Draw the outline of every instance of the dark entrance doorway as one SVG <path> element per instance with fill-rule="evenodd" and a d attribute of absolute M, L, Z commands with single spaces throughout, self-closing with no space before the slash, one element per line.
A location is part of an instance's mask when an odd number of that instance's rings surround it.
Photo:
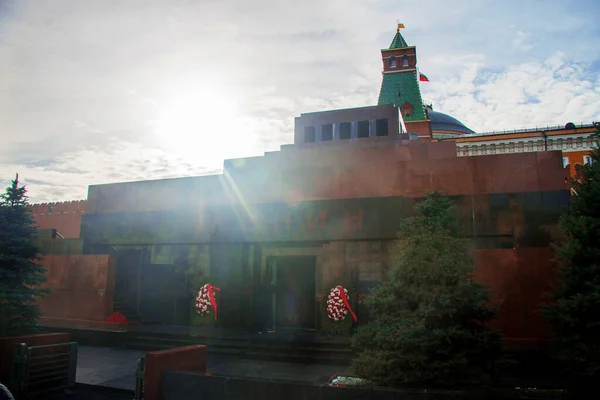
<path fill-rule="evenodd" d="M 116 268 L 114 303 L 114 311 L 122 313 L 129 319 L 137 319 L 139 315 L 140 303 L 140 298 L 142 250 L 122 250 L 118 252 Z"/>
<path fill-rule="evenodd" d="M 155 324 L 184 325 L 189 324 L 189 319 L 192 294 L 187 293 L 184 274 L 185 266 L 168 264 L 152 264 L 147 248 L 131 250 L 119 250 L 117 258 L 114 303 L 114 311 L 120 312 L 130 321 L 142 321 L 146 324 Z"/>
<path fill-rule="evenodd" d="M 275 323 L 275 327 L 313 329 L 315 328 L 315 272 L 316 256 L 288 256 L 286 257 L 269 257 L 267 264 L 267 276 L 276 284 L 276 293 L 273 300 L 273 315 Z"/>

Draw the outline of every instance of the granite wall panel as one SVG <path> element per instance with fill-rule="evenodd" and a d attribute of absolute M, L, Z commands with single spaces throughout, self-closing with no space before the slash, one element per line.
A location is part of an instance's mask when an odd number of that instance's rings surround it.
<path fill-rule="evenodd" d="M 289 202 L 322 199 L 378 197 L 381 192 L 372 184 L 363 184 L 376 178 L 381 167 L 391 173 L 391 168 L 397 168 L 396 174 L 404 175 L 393 188 L 393 194 L 420 197 L 427 190 L 445 190 L 448 194 L 465 195 L 483 193 L 510 193 L 539 191 L 541 186 L 552 188 L 564 188 L 564 171 L 560 170 L 559 152 L 510 154 L 455 158 L 450 156 L 455 144 L 447 142 L 426 144 L 415 142 L 399 146 L 400 141 L 374 142 L 367 146 L 348 144 L 283 150 L 277 157 L 263 157 L 238 160 L 229 160 L 225 175 L 114 184 L 90 187 L 88 209 L 91 214 L 131 211 L 147 211 L 173 209 L 196 209 L 209 205 L 240 202 L 248 204 L 273 202 L 279 199 Z M 350 187 L 354 173 L 357 185 Z M 236 194 L 236 189 L 244 195 Z"/>
<path fill-rule="evenodd" d="M 499 319 L 494 323 L 495 327 L 500 329 L 506 337 L 514 339 L 523 339 L 542 338 L 547 336 L 548 328 L 544 320 L 538 312 L 543 302 L 548 301 L 548 294 L 558 281 L 557 268 L 553 251 L 547 248 L 496 249 L 478 250 L 472 252 L 477 261 L 476 279 L 490 288 L 493 302 L 500 307 Z"/>
<path fill-rule="evenodd" d="M 465 157 L 470 160 L 471 166 L 470 171 L 473 177 L 473 194 L 485 194 L 494 192 L 494 168 L 489 168 L 494 156 L 479 156 L 477 157 Z"/>
<path fill-rule="evenodd" d="M 441 141 L 443 142 L 429 143 L 425 144 L 427 151 L 427 157 L 432 160 L 445 159 L 452 159 L 456 158 L 457 151 L 456 146 L 456 142 L 452 141 Z"/>
<path fill-rule="evenodd" d="M 379 198 L 395 196 L 394 188 L 399 185 L 398 181 L 402 178 L 403 174 L 402 170 L 398 168 L 398 162 L 392 163 L 379 163 L 373 165 L 374 171 L 373 170 L 374 175 L 370 179 L 372 183 L 373 190 L 372 193 L 372 197 Z"/>
<path fill-rule="evenodd" d="M 565 180 L 569 175 L 565 173 L 562 162 L 562 157 L 563 155 L 561 151 L 551 151 L 547 152 L 540 152 L 536 153 L 538 176 L 541 191 L 551 191 L 568 189 L 569 185 L 565 184 Z M 566 154 L 570 155 L 571 153 Z"/>
<path fill-rule="evenodd" d="M 412 161 L 424 160 L 428 160 L 428 153 L 427 148 L 432 145 L 429 143 L 424 143 L 417 141 L 411 141 L 409 145 L 407 146 L 409 151 L 410 156 L 409 160 Z"/>
<path fill-rule="evenodd" d="M 144 377 L 144 400 L 160 400 L 165 397 L 161 395 L 162 374 L 166 371 L 186 371 L 204 374 L 206 371 L 206 346 L 202 345 L 193 345 L 183 347 L 146 353 L 146 359 Z"/>
<path fill-rule="evenodd" d="M 107 255 L 49 255 L 44 257 L 43 264 L 46 269 L 47 280 L 43 287 L 51 288 L 51 293 L 39 300 L 40 309 L 44 318 L 65 319 L 76 319 L 98 321 L 103 321 L 112 314 L 113 299 L 115 286 L 115 266 L 114 259 Z"/>
<path fill-rule="evenodd" d="M 250 204 L 280 202 L 283 200 L 281 196 L 282 190 L 282 175 L 279 170 L 266 168 L 262 166 L 254 168 L 232 169 L 225 171 L 223 181 L 225 190 L 232 203 L 241 203 Z"/>
<path fill-rule="evenodd" d="M 328 198 L 335 198 L 339 190 L 338 182 L 335 175 L 335 170 L 331 167 L 322 167 L 318 168 L 307 168 L 282 171 L 282 185 L 283 197 L 288 198 L 297 199 L 296 201 L 318 200 Z"/>
<path fill-rule="evenodd" d="M 430 171 L 430 161 L 426 159 L 417 159 L 404 164 L 405 173 L 404 176 L 404 187 L 400 189 L 405 196 L 414 197 L 420 197 L 424 196 L 425 192 L 433 188 L 431 183 L 432 179 L 432 175 Z"/>
<path fill-rule="evenodd" d="M 336 168 L 339 181 L 339 191 L 337 195 L 338 198 L 351 198 L 374 197 L 375 190 L 378 184 L 378 178 L 383 171 L 384 164 L 365 163 L 343 166 Z"/>
<path fill-rule="evenodd" d="M 391 168 L 391 163 L 378 163 L 372 165 L 373 169 L 373 174 L 368 177 L 371 187 L 371 197 L 377 198 L 393 196 L 394 194 L 393 190 L 397 175 L 400 171 Z"/>
<path fill-rule="evenodd" d="M 474 193 L 474 187 L 472 165 L 472 159 L 466 157 L 447 160 L 442 159 L 436 160 L 432 160 L 430 164 L 431 184 L 432 187 L 450 196 L 459 195 L 467 193 Z"/>
<path fill-rule="evenodd" d="M 508 157 L 503 155 L 483 156 L 489 159 L 490 164 L 489 168 L 493 169 L 494 192 L 499 193 L 513 193 L 527 191 L 539 191 L 539 182 L 537 177 L 536 158 L 535 153 L 525 153 L 521 154 L 512 154 Z"/>
<path fill-rule="evenodd" d="M 82 232 L 86 249 L 91 245 L 106 245 L 238 242 L 378 239 L 394 237 L 400 218 L 412 215 L 412 207 L 418 198 L 395 196 L 373 198 L 293 202 L 287 203 L 210 206 L 190 214 L 184 210 L 141 213 L 89 214 L 83 217 Z M 568 203 L 569 195 L 565 192 L 543 193 L 542 199 L 549 198 L 547 206 L 539 207 L 539 194 L 532 193 L 518 194 L 499 194 L 471 196 L 454 196 L 466 233 L 470 235 L 496 237 L 502 236 L 519 239 L 530 226 L 540 225 L 545 228 L 555 226 L 561 212 Z M 534 246 L 548 244 L 548 238 L 545 243 L 538 243 Z M 522 245 L 533 246 L 526 240 Z"/>

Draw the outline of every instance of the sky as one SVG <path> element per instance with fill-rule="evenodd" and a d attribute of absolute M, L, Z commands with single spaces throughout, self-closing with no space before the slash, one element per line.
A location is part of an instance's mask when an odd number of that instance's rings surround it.
<path fill-rule="evenodd" d="M 418 67 L 431 81 L 421 85 L 424 101 L 433 103 L 434 109 L 452 115 L 477 132 L 599 121 L 600 115 L 600 3 L 595 0 L 450 0 L 252 0 L 0 0 L 0 186 L 5 188 L 16 173 L 29 190 L 30 203 L 86 199 L 88 185 L 220 173 L 224 159 L 257 156 L 293 142 L 293 119 L 302 113 L 376 104 L 381 81 L 381 49 L 390 45 L 398 20 L 407 27 L 402 32 L 408 44 L 417 46 Z"/>

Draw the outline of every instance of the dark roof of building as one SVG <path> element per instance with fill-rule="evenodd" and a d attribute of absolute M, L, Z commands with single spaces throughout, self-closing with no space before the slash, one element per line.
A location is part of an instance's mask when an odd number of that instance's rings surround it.
<path fill-rule="evenodd" d="M 449 115 L 439 112 L 431 110 L 428 110 L 428 115 L 430 120 L 431 126 L 432 131 L 448 131 L 459 132 L 465 134 L 471 134 L 476 133 L 467 127 L 461 122 L 455 118 Z"/>
<path fill-rule="evenodd" d="M 389 49 L 395 49 L 409 47 L 409 46 L 401 34 L 399 28 L 394 38 L 389 47 Z"/>

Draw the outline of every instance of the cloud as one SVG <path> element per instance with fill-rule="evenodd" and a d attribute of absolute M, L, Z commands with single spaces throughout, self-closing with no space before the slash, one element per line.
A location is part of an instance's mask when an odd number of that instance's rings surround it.
<path fill-rule="evenodd" d="M 15 173 L 19 173 L 20 181 L 28 187 L 28 194 L 31 200 L 37 202 L 60 201 L 66 199 L 85 199 L 87 195 L 87 186 L 102 183 L 130 181 L 204 175 L 218 172 L 218 170 L 192 164 L 185 160 L 160 150 L 144 147 L 136 143 L 122 142 L 114 142 L 101 148 L 90 148 L 70 153 L 66 153 L 53 161 L 51 165 L 13 164 L 0 164 L 0 176 L 13 179 Z M 7 186 L 10 182 L 4 179 L 0 184 Z"/>
<path fill-rule="evenodd" d="M 518 65 L 511 66 L 499 72 L 487 71 L 483 63 L 473 62 L 458 76 L 439 77 L 439 81 L 433 81 L 429 86 L 425 86 L 424 96 L 434 103 L 434 108 L 455 116 L 472 129 L 481 132 L 510 129 L 556 126 L 564 126 L 567 122 L 586 123 L 600 120 L 600 72 L 589 63 L 577 63 L 570 61 L 564 53 L 557 53 L 543 61 L 532 60 Z"/>
<path fill-rule="evenodd" d="M 531 35 L 520 30 L 518 30 L 515 35 L 516 36 L 513 40 L 513 48 L 514 48 L 519 51 L 523 51 L 526 52 L 534 48 L 534 45 L 526 43 L 527 38 Z"/>
<path fill-rule="evenodd" d="M 501 129 L 534 124 L 553 124 L 598 118 L 592 103 L 597 103 L 599 36 L 594 16 L 600 8 L 594 1 L 546 1 L 543 8 L 521 1 L 425 0 L 417 3 L 406 0 L 255 1 L 179 0 L 77 0 L 6 0 L 0 3 L 0 177 L 6 184 L 16 171 L 28 182 L 32 201 L 65 200 L 85 197 L 88 184 L 202 174 L 220 170 L 224 158 L 261 155 L 293 140 L 293 118 L 303 112 L 370 105 L 376 103 L 381 77 L 380 49 L 390 44 L 398 17 L 406 24 L 405 39 L 417 47 L 420 68 L 432 81 L 423 87 L 425 98 L 433 101 L 436 109 L 454 115 L 476 130 Z"/>

